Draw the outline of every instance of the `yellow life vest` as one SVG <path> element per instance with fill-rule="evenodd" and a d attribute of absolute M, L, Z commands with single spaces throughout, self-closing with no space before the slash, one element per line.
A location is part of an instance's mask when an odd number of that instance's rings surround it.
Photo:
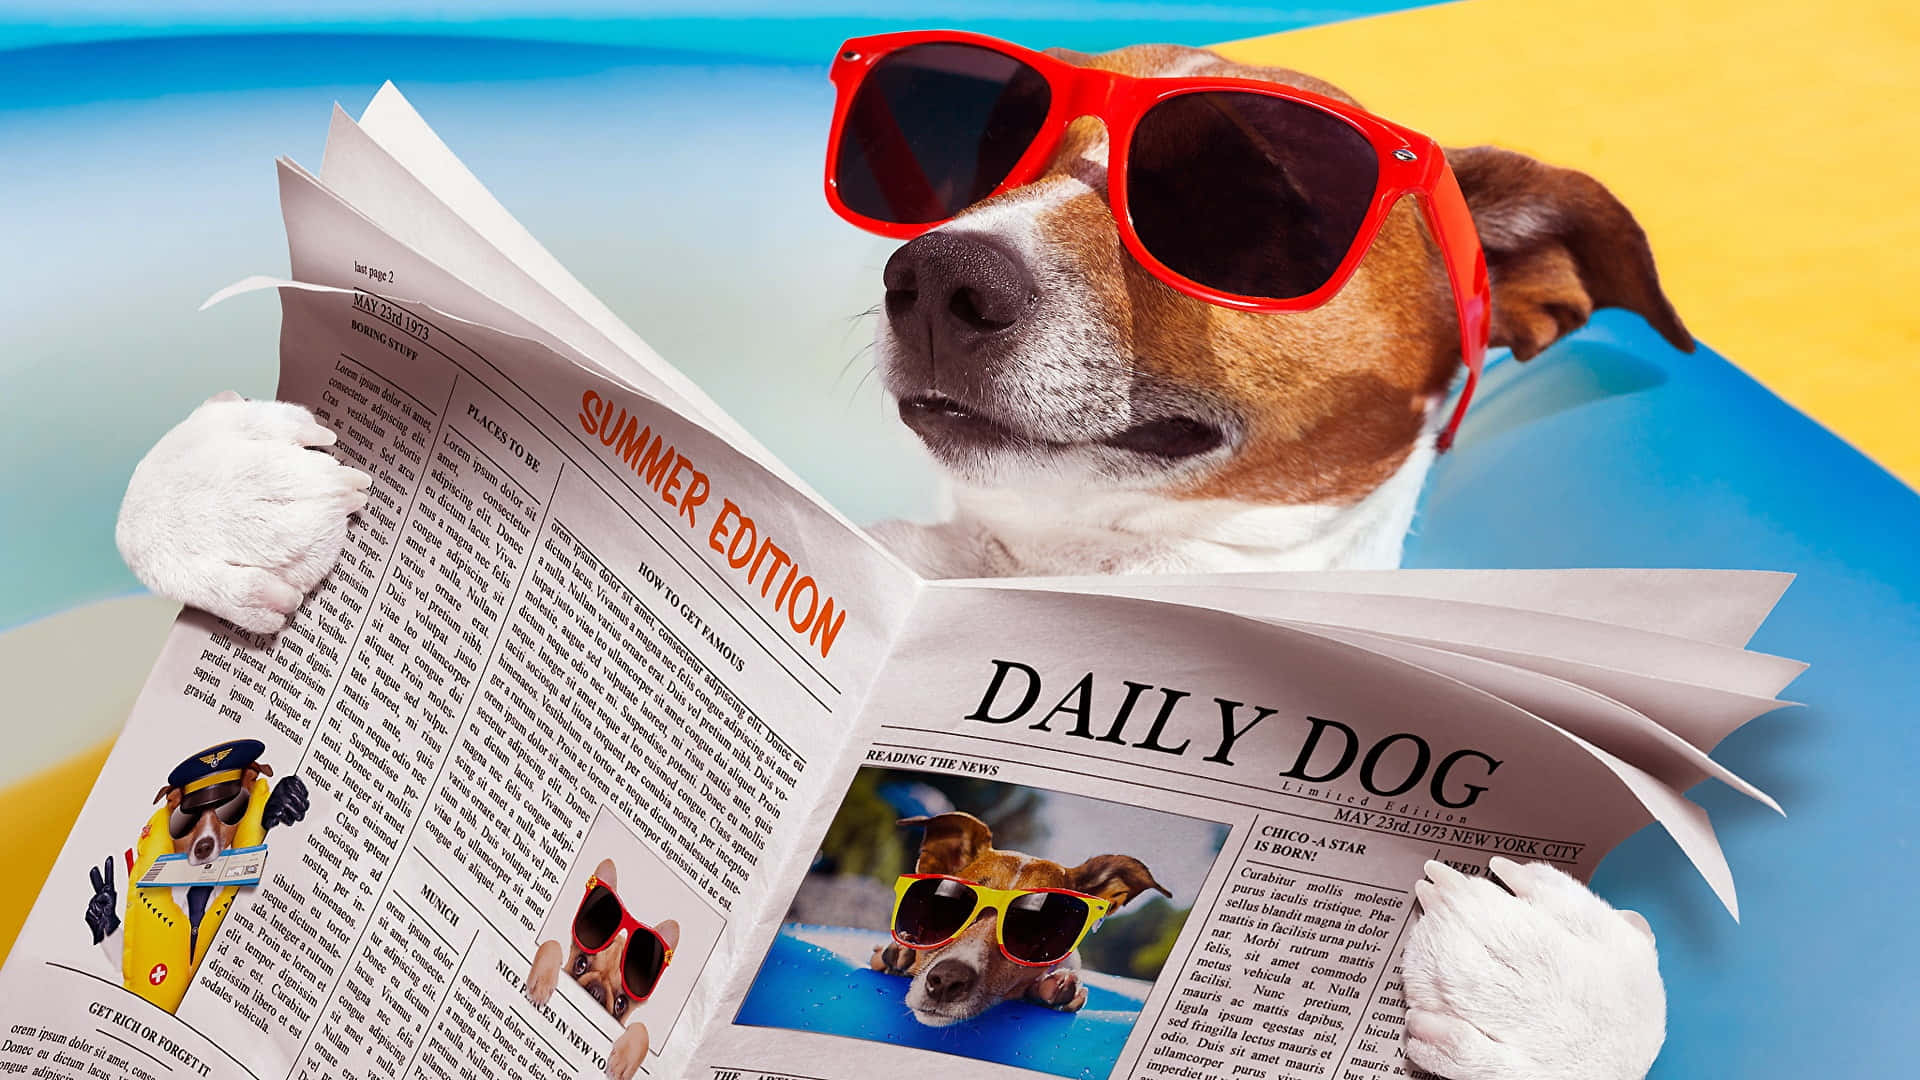
<path fill-rule="evenodd" d="M 135 849 L 124 922 L 123 951 L 123 983 L 127 989 L 169 1013 L 174 1012 L 228 909 L 239 891 L 239 886 L 221 886 L 207 905 L 196 931 L 186 911 L 175 901 L 176 887 L 139 887 L 136 883 L 160 856 L 173 853 L 173 842 L 167 827 L 171 808 L 162 804 L 150 818 Z M 233 848 L 262 844 L 266 836 L 262 822 L 270 786 L 265 778 L 256 778 L 245 815 L 235 827 Z"/>

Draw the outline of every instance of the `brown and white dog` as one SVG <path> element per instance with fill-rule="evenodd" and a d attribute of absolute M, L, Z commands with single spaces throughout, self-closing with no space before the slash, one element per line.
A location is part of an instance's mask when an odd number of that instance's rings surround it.
<path fill-rule="evenodd" d="M 1461 362 L 1452 303 L 1437 249 L 1411 204 L 1397 206 L 1350 281 L 1323 307 L 1301 313 L 1248 314 L 1189 299 L 1157 281 L 1127 256 L 1105 203 L 1107 135 L 1096 120 L 1076 120 L 1041 179 L 981 204 L 899 249 L 887 263 L 878 364 L 903 417 L 953 479 L 953 515 L 938 524 L 883 523 L 874 531 L 926 575 L 962 576 L 1395 567 L 1432 457 L 1438 408 Z M 1502 863 L 1509 892 L 1434 864 L 1421 888 L 1426 912 L 1405 943 L 1409 1059 L 1455 1080 L 1642 1077 L 1664 1038 L 1664 995 L 1646 926 L 1551 869 Z M 365 503 L 366 476 L 306 450 L 335 438 L 296 405 L 211 400 L 161 440 L 135 471 L 122 511 L 118 541 L 129 564 L 150 588 L 260 632 L 277 631 L 338 558 L 348 516 Z M 1681 349 L 1693 342 L 1661 290 L 1645 235 L 1625 207 L 1593 178 L 1490 146 L 1448 151 L 1487 253 L 1492 285 L 1492 341 L 1525 361 L 1585 322 L 1596 306 L 1629 307 Z M 1067 60 L 1141 76 L 1217 73 L 1280 82 L 1345 99 L 1336 86 L 1294 71 L 1238 66 L 1204 50 L 1150 46 Z"/>
<path fill-rule="evenodd" d="M 157 804 L 164 800 L 172 815 L 187 818 L 190 823 L 185 831 L 171 831 L 175 853 L 185 856 L 190 866 L 205 866 L 221 853 L 232 848 L 240 817 L 228 822 L 222 815 L 222 806 L 211 801 L 182 810 L 187 793 L 180 787 L 169 784 L 160 788 L 153 801 Z M 237 788 L 241 793 L 252 793 L 257 780 L 275 775 L 268 763 L 255 761 L 248 764 L 241 771 Z M 301 800 L 304 805 L 304 785 L 299 785 L 302 791 Z"/>
<path fill-rule="evenodd" d="M 1095 119 L 1076 120 L 1040 179 L 977 205 L 896 251 L 886 265 L 877 363 L 902 417 L 954 479 L 954 516 L 936 526 L 882 525 L 878 532 L 922 572 L 938 577 L 1251 569 L 1396 567 L 1432 452 L 1435 411 L 1462 363 L 1451 296 L 1439 254 L 1411 201 L 1397 206 L 1353 278 L 1323 307 L 1294 314 L 1245 313 L 1188 297 L 1159 282 L 1124 251 L 1106 201 L 1107 134 Z M 1632 308 L 1681 349 L 1693 342 L 1660 289 L 1646 238 L 1629 212 L 1594 179 L 1491 146 L 1447 152 L 1474 216 L 1489 265 L 1493 296 L 1492 342 L 1526 361 L 1607 305 Z M 1136 75 L 1225 75 L 1274 81 L 1350 101 L 1337 87 L 1293 71 L 1237 66 L 1203 50 L 1150 45 L 1093 57 L 1055 51 L 1078 64 Z"/>
<path fill-rule="evenodd" d="M 930 1026 L 945 1026 L 973 1017 L 1002 1002 L 1021 999 L 1066 1012 L 1078 1011 L 1087 1000 L 1074 957 L 1046 969 L 1018 964 L 1004 957 L 996 942 L 994 922 L 999 913 L 985 913 L 950 942 L 937 949 L 915 950 L 895 942 L 875 949 L 870 965 L 874 970 L 913 977 L 904 1001 L 917 1020 Z M 1149 890 L 1171 896 L 1141 861 L 1129 855 L 1097 855 L 1073 867 L 993 846 L 991 828 L 968 813 L 950 812 L 935 816 L 901 819 L 899 826 L 924 827 L 915 873 L 952 875 L 992 888 L 1066 888 L 1108 900 L 1115 910 Z"/>
<path fill-rule="evenodd" d="M 563 972 L 583 988 L 587 994 L 625 1028 L 612 1046 L 606 1073 L 612 1080 L 632 1080 L 650 1048 L 650 1033 L 644 1021 L 630 1015 L 637 1003 L 628 998 L 623 987 L 621 971 L 629 932 L 621 929 L 612 943 L 595 953 L 589 953 L 570 940 L 566 947 L 558 940 L 549 940 L 538 947 L 527 979 L 526 992 L 534 1004 L 544 1006 L 549 1001 Z M 669 918 L 653 927 L 670 949 L 678 948 L 680 933 L 678 921 Z M 611 858 L 600 861 L 593 875 L 618 894 L 617 871 Z"/>

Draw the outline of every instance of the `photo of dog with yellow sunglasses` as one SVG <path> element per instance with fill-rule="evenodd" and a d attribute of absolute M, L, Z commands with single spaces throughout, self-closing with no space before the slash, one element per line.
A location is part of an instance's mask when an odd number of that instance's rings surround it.
<path fill-rule="evenodd" d="M 1226 825 L 1145 808 L 978 777 L 870 767 L 858 772 L 737 1015 L 740 1024 L 808 1031 L 917 1047 L 1066 1076 L 1105 1076 L 1113 1068 L 1227 838 Z"/>

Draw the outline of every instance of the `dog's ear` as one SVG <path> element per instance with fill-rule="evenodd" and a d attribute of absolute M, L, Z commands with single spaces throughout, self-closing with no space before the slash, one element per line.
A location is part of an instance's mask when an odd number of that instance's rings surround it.
<path fill-rule="evenodd" d="M 1585 323 L 1596 307 L 1623 307 L 1639 314 L 1676 348 L 1691 352 L 1695 343 L 1661 289 L 1646 234 L 1628 210 L 1611 192 L 1587 174 L 1548 165 L 1522 154 L 1490 145 L 1446 151 L 1471 211 L 1488 264 L 1492 295 L 1491 345 L 1510 347 L 1515 358 L 1525 361 Z"/>
<path fill-rule="evenodd" d="M 617 870 L 612 859 L 608 858 L 600 861 L 594 871 L 594 876 L 610 890 L 618 892 L 617 877 Z"/>
<path fill-rule="evenodd" d="M 1131 856 L 1109 854 L 1096 856 L 1067 871 L 1071 889 L 1108 900 L 1117 908 L 1149 890 L 1155 890 L 1170 898 L 1171 892 L 1155 880 L 1146 866 L 1139 860 Z"/>
<path fill-rule="evenodd" d="M 925 826 L 924 831 L 915 871 L 924 874 L 952 874 L 973 862 L 980 852 L 990 848 L 992 839 L 991 828 L 971 815 L 959 812 L 950 812 L 931 817 L 913 817 L 901 819 L 896 823 L 901 826 Z"/>
<path fill-rule="evenodd" d="M 255 762 L 247 768 L 257 776 L 263 776 L 270 777 L 274 775 L 274 771 L 271 766 L 263 762 Z M 251 777 L 246 779 L 249 784 L 253 778 Z"/>
<path fill-rule="evenodd" d="M 677 920 L 668 919 L 654 926 L 655 932 L 665 941 L 669 949 L 678 950 L 681 932 Z"/>
<path fill-rule="evenodd" d="M 171 785 L 165 785 L 157 792 L 153 802 L 157 804 L 164 798 L 167 802 L 170 808 L 177 808 L 181 798 L 179 789 Z"/>

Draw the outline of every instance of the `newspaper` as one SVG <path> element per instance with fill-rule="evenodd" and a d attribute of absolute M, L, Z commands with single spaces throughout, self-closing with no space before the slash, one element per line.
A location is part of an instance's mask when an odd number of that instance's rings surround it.
<path fill-rule="evenodd" d="M 357 122 L 336 112 L 320 176 L 279 163 L 293 280 L 282 283 L 281 398 L 304 403 L 340 437 L 335 451 L 376 478 L 338 567 L 278 637 L 255 637 L 197 611 L 183 611 L 0 977 L 0 1077 L 273 1078 L 567 1076 L 821 1080 L 860 1076 L 1363 1077 L 1405 1076 L 1398 956 L 1428 859 L 1481 875 L 1495 856 L 1551 863 L 1582 879 L 1629 833 L 1658 821 L 1735 914 L 1733 877 L 1690 787 L 1709 778 L 1779 807 L 1707 755 L 1730 731 L 1770 708 L 1801 665 L 1744 648 L 1788 583 L 1784 574 L 1703 571 L 1397 572 L 925 582 L 838 515 L 586 292 L 503 210 L 389 85 Z"/>

